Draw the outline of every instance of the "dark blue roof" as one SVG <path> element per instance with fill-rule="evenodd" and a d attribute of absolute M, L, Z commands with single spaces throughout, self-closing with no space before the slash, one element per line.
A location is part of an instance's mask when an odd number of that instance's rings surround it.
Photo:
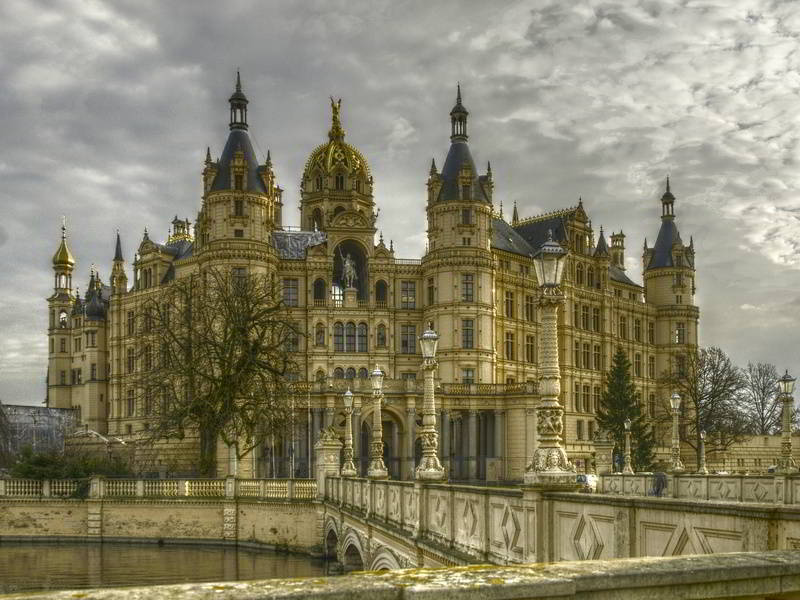
<path fill-rule="evenodd" d="M 532 257 L 535 251 L 528 242 L 507 223 L 503 220 L 498 218 L 493 218 L 492 223 L 492 247 L 516 254 L 528 257 Z"/>
<path fill-rule="evenodd" d="M 459 200 L 459 187 L 458 178 L 463 165 L 467 163 L 473 175 L 472 190 L 473 200 L 489 203 L 481 185 L 477 170 L 468 145 L 465 140 L 454 140 L 451 145 L 441 172 L 442 186 L 438 196 L 437 201 Z"/>
<path fill-rule="evenodd" d="M 614 281 L 625 284 L 641 288 L 641 286 L 633 281 L 627 276 L 623 270 L 613 264 L 609 266 L 609 278 Z"/>
<path fill-rule="evenodd" d="M 657 268 L 673 266 L 672 249 L 673 243 L 681 239 L 676 225 L 671 217 L 662 218 L 662 223 L 653 250 L 649 264 L 647 266 L 646 270 Z"/>
<path fill-rule="evenodd" d="M 265 194 L 267 190 L 258 172 L 259 164 L 247 132 L 242 129 L 231 129 L 224 150 L 217 164 L 217 172 L 212 185 L 210 191 L 231 190 L 232 186 L 230 178 L 230 167 L 236 151 L 241 149 L 247 162 L 247 190 Z"/>
<path fill-rule="evenodd" d="M 534 250 L 538 250 L 541 246 L 548 238 L 548 231 L 552 231 L 553 239 L 563 244 L 566 239 L 566 232 L 565 219 L 572 213 L 570 212 L 556 214 L 549 218 L 528 222 L 524 222 L 514 227 L 515 231 L 528 242 L 528 243 Z"/>

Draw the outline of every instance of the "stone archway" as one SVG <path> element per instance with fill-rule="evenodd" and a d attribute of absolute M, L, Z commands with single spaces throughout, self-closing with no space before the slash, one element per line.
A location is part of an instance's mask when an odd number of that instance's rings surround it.
<path fill-rule="evenodd" d="M 365 569 L 364 552 L 362 548 L 361 541 L 357 533 L 350 528 L 344 535 L 341 545 L 341 551 L 339 555 L 339 561 L 342 565 L 345 572 Z"/>
<path fill-rule="evenodd" d="M 371 571 L 379 571 L 399 569 L 401 568 L 399 562 L 393 552 L 387 548 L 383 547 L 377 551 L 371 563 L 370 568 Z"/>

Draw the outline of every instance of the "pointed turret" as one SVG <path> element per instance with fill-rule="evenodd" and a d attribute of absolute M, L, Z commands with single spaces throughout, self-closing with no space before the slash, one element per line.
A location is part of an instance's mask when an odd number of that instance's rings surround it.
<path fill-rule="evenodd" d="M 604 234 L 603 228 L 601 225 L 599 236 L 595 250 L 594 255 L 596 257 L 609 257 L 610 253 Z"/>
<path fill-rule="evenodd" d="M 665 190 L 661 198 L 662 209 L 661 224 L 657 238 L 653 248 L 644 254 L 648 258 L 645 270 L 657 268 L 670 267 L 675 266 L 675 251 L 683 252 L 683 244 L 675 220 L 674 203 L 676 198 L 671 191 L 669 178 L 667 176 Z"/>
<path fill-rule="evenodd" d="M 62 216 L 61 239 L 59 246 L 52 259 L 53 269 L 55 273 L 54 284 L 54 289 L 56 294 L 62 293 L 70 294 L 71 290 L 71 281 L 72 271 L 75 264 L 75 260 L 68 246 L 66 238 L 66 218 Z"/>
<path fill-rule="evenodd" d="M 248 130 L 247 119 L 247 108 L 248 100 L 242 91 L 241 79 L 239 71 L 237 69 L 237 75 L 235 91 L 229 98 L 230 108 L 230 121 L 229 126 L 231 130 L 237 129 Z"/>
<path fill-rule="evenodd" d="M 460 83 L 457 83 L 457 96 L 456 103 L 450 112 L 451 120 L 451 141 L 465 141 L 468 139 L 467 128 L 467 118 L 469 113 L 462 103 Z"/>
<path fill-rule="evenodd" d="M 515 226 L 519 223 L 519 217 L 518 212 L 517 205 L 516 201 L 514 201 L 512 217 L 512 225 Z"/>
<path fill-rule="evenodd" d="M 115 262 L 124 262 L 121 245 L 121 240 L 120 236 L 119 229 L 117 229 L 116 234 L 116 238 L 115 253 L 113 261 Z"/>
<path fill-rule="evenodd" d="M 432 158 L 431 165 L 429 173 L 429 175 L 433 176 L 438 174 L 437 167 L 436 168 L 435 158 Z"/>

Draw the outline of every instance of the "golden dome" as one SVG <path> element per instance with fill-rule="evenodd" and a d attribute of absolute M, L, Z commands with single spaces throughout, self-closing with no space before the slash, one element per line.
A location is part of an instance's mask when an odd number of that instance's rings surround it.
<path fill-rule="evenodd" d="M 62 238 L 59 246 L 52 260 L 54 266 L 65 266 L 70 267 L 74 266 L 75 262 L 74 258 L 69 249 L 66 242 L 66 227 L 64 222 L 62 222 Z"/>
<path fill-rule="evenodd" d="M 323 174 L 329 174 L 342 168 L 349 175 L 361 174 L 364 178 L 369 179 L 370 175 L 369 166 L 360 151 L 344 141 L 345 132 L 341 125 L 339 114 L 341 106 L 341 98 L 337 102 L 331 97 L 332 117 L 332 124 L 328 135 L 330 141 L 315 148 L 307 160 L 304 172 L 304 180 L 316 172 Z"/>

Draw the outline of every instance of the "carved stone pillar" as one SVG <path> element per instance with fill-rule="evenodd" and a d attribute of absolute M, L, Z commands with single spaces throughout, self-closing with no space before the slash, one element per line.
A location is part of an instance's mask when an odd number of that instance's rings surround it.
<path fill-rule="evenodd" d="M 468 450 L 467 461 L 467 477 L 472 480 L 477 478 L 478 437 L 477 424 L 477 410 L 468 410 L 467 425 Z"/>

